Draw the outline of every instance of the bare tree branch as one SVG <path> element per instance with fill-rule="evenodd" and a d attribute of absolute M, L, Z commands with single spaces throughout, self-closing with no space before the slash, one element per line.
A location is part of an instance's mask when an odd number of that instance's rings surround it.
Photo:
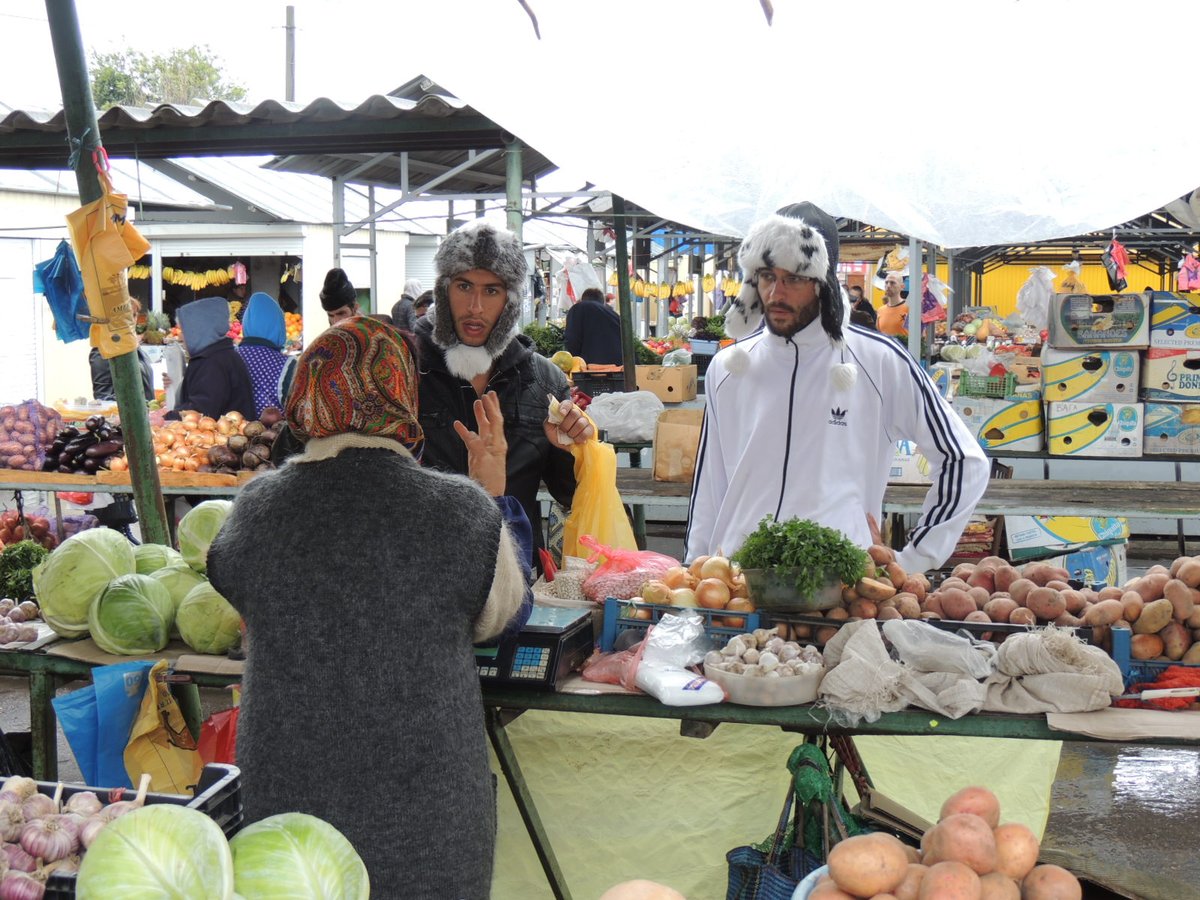
<path fill-rule="evenodd" d="M 773 23 L 773 7 L 772 0 L 760 0 L 760 3 L 767 20 L 769 26 Z M 523 0 L 521 0 L 522 4 L 524 5 Z"/>
<path fill-rule="evenodd" d="M 528 15 L 532 23 L 535 35 L 539 41 L 541 38 L 537 18 L 533 11 L 526 0 L 518 0 L 518 2 Z M 769 3 L 769 0 L 761 0 L 765 3 Z"/>

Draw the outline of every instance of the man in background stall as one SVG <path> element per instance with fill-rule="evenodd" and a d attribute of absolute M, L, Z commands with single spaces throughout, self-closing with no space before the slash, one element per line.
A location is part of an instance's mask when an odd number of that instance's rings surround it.
<path fill-rule="evenodd" d="M 877 311 L 877 327 L 881 333 L 892 336 L 907 336 L 908 305 L 903 295 L 904 281 L 903 276 L 896 272 L 890 272 L 885 276 L 884 303 Z"/>

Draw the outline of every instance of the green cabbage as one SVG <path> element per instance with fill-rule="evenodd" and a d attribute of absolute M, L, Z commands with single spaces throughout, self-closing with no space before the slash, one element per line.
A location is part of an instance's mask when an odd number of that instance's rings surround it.
<path fill-rule="evenodd" d="M 180 635 L 186 644 L 198 653 L 222 655 L 238 645 L 241 634 L 239 613 L 211 584 L 206 581 L 188 592 L 178 608 L 176 620 Z"/>
<path fill-rule="evenodd" d="M 34 592 L 45 620 L 57 634 L 65 638 L 79 638 L 87 633 L 89 609 L 93 600 L 115 577 L 135 573 L 135 559 L 133 546 L 126 537 L 114 530 L 102 527 L 82 531 L 66 540 L 33 570 Z"/>
<path fill-rule="evenodd" d="M 146 575 L 130 574 L 115 578 L 93 602 L 88 615 L 89 628 L 95 643 L 107 652 L 119 655 L 143 655 L 157 652 L 167 645 L 174 614 L 174 608 L 169 591 L 160 581 Z"/>
<path fill-rule="evenodd" d="M 156 804 L 137 809 L 111 822 L 101 830 L 83 858 L 75 885 L 75 896 L 82 900 L 109 900 L 113 898 L 210 898 L 214 900 L 231 900 L 234 896 L 234 875 L 230 848 L 219 826 L 208 815 L 191 808 L 169 804 Z"/>
<path fill-rule="evenodd" d="M 244 828 L 230 840 L 236 891 L 247 898 L 285 897 L 304 898 L 339 898 L 343 900 L 367 900 L 370 894 L 369 878 L 365 865 L 349 841 L 334 827 L 321 819 L 302 813 L 285 813 L 270 817 Z"/>
<path fill-rule="evenodd" d="M 183 563 L 183 559 L 179 552 L 170 547 L 153 543 L 147 543 L 136 546 L 134 550 L 136 573 L 147 575 L 168 566 Z"/>
<path fill-rule="evenodd" d="M 209 548 L 232 509 L 233 503 L 228 500 L 209 500 L 201 503 L 192 509 L 180 520 L 178 528 L 179 545 L 184 561 L 195 570 L 202 573 L 207 571 L 206 561 Z"/>
<path fill-rule="evenodd" d="M 161 582 L 168 590 L 171 596 L 176 616 L 184 598 L 197 585 L 207 583 L 206 577 L 193 569 L 180 559 L 179 563 L 160 568 L 149 576 Z M 170 635 L 172 639 L 179 638 L 178 622 L 174 621 Z"/>

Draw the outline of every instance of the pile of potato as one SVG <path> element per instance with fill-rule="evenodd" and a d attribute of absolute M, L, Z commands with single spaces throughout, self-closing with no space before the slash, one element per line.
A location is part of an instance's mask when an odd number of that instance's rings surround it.
<path fill-rule="evenodd" d="M 1037 864 L 1040 849 L 1038 839 L 1026 826 L 1016 823 L 1000 824 L 1000 803 L 992 792 L 982 787 L 967 787 L 951 796 L 942 806 L 938 823 L 923 836 L 920 850 L 908 846 L 889 834 L 876 833 L 852 837 L 836 844 L 828 854 L 829 873 L 820 880 L 808 896 L 812 900 L 851 900 L 870 897 L 879 900 L 926 900 L 949 898 L 956 900 L 1082 900 L 1082 887 L 1076 877 L 1061 866 Z"/>
<path fill-rule="evenodd" d="M 1168 567 L 1158 565 L 1122 586 L 1109 586 L 1100 590 L 1071 588 L 1067 570 L 1036 561 L 1018 568 L 1000 557 L 986 557 L 975 563 L 962 563 L 934 590 L 925 575 L 909 575 L 895 561 L 894 550 L 876 544 L 869 551 L 877 572 L 843 591 L 843 606 L 826 612 L 823 617 L 840 622 L 865 618 L 915 618 L 1026 625 L 1092 626 L 1095 643 L 1111 648 L 1110 628 L 1132 628 L 1133 657 L 1140 660 L 1159 659 L 1200 664 L 1200 557 L 1179 557 Z M 824 642 L 836 632 L 836 626 L 791 625 L 791 639 Z M 1004 635 L 984 633 L 1001 641 Z"/>

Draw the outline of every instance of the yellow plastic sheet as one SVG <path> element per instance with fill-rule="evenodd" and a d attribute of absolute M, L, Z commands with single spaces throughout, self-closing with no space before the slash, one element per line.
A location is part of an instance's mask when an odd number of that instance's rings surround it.
<path fill-rule="evenodd" d="M 587 557 L 591 551 L 579 545 L 578 540 L 581 535 L 591 535 L 600 543 L 610 547 L 632 550 L 638 550 L 633 532 L 616 486 L 616 458 L 614 448 L 594 437 L 586 441 L 574 443 L 568 447 L 574 458 L 574 472 L 577 484 L 570 513 L 564 525 L 563 556 Z"/>
<path fill-rule="evenodd" d="M 789 785 L 785 761 L 802 736 L 763 727 L 723 724 L 705 740 L 680 736 L 678 721 L 537 711 L 528 711 L 506 728 L 572 896 L 593 899 L 618 882 L 641 877 L 672 886 L 691 900 L 724 900 L 727 874 L 725 854 L 736 846 L 763 840 L 773 831 Z M 1056 742 L 935 737 L 927 738 L 860 738 L 855 741 L 880 792 L 933 820 L 943 799 L 963 785 L 985 783 L 1000 795 L 1004 821 L 1022 821 L 1040 835 L 1044 827 L 1060 745 Z M 552 896 L 512 796 L 493 758 L 498 779 L 498 832 L 492 900 L 541 900 Z"/>
<path fill-rule="evenodd" d="M 138 784 L 143 773 L 151 775 L 150 789 L 157 792 L 188 794 L 197 782 L 203 765 L 196 744 L 178 704 L 164 679 L 167 669 L 167 660 L 159 660 L 149 673 L 141 707 L 134 721 L 124 755 L 125 766 L 132 782 Z"/>
<path fill-rule="evenodd" d="M 66 216 L 73 246 L 83 277 L 85 295 L 93 322 L 90 331 L 90 342 L 107 359 L 134 351 L 137 347 L 133 309 L 128 289 L 127 269 L 150 249 L 149 243 L 127 219 L 127 196 L 114 192 L 106 174 L 102 171 L 99 176 L 105 195 Z"/>

